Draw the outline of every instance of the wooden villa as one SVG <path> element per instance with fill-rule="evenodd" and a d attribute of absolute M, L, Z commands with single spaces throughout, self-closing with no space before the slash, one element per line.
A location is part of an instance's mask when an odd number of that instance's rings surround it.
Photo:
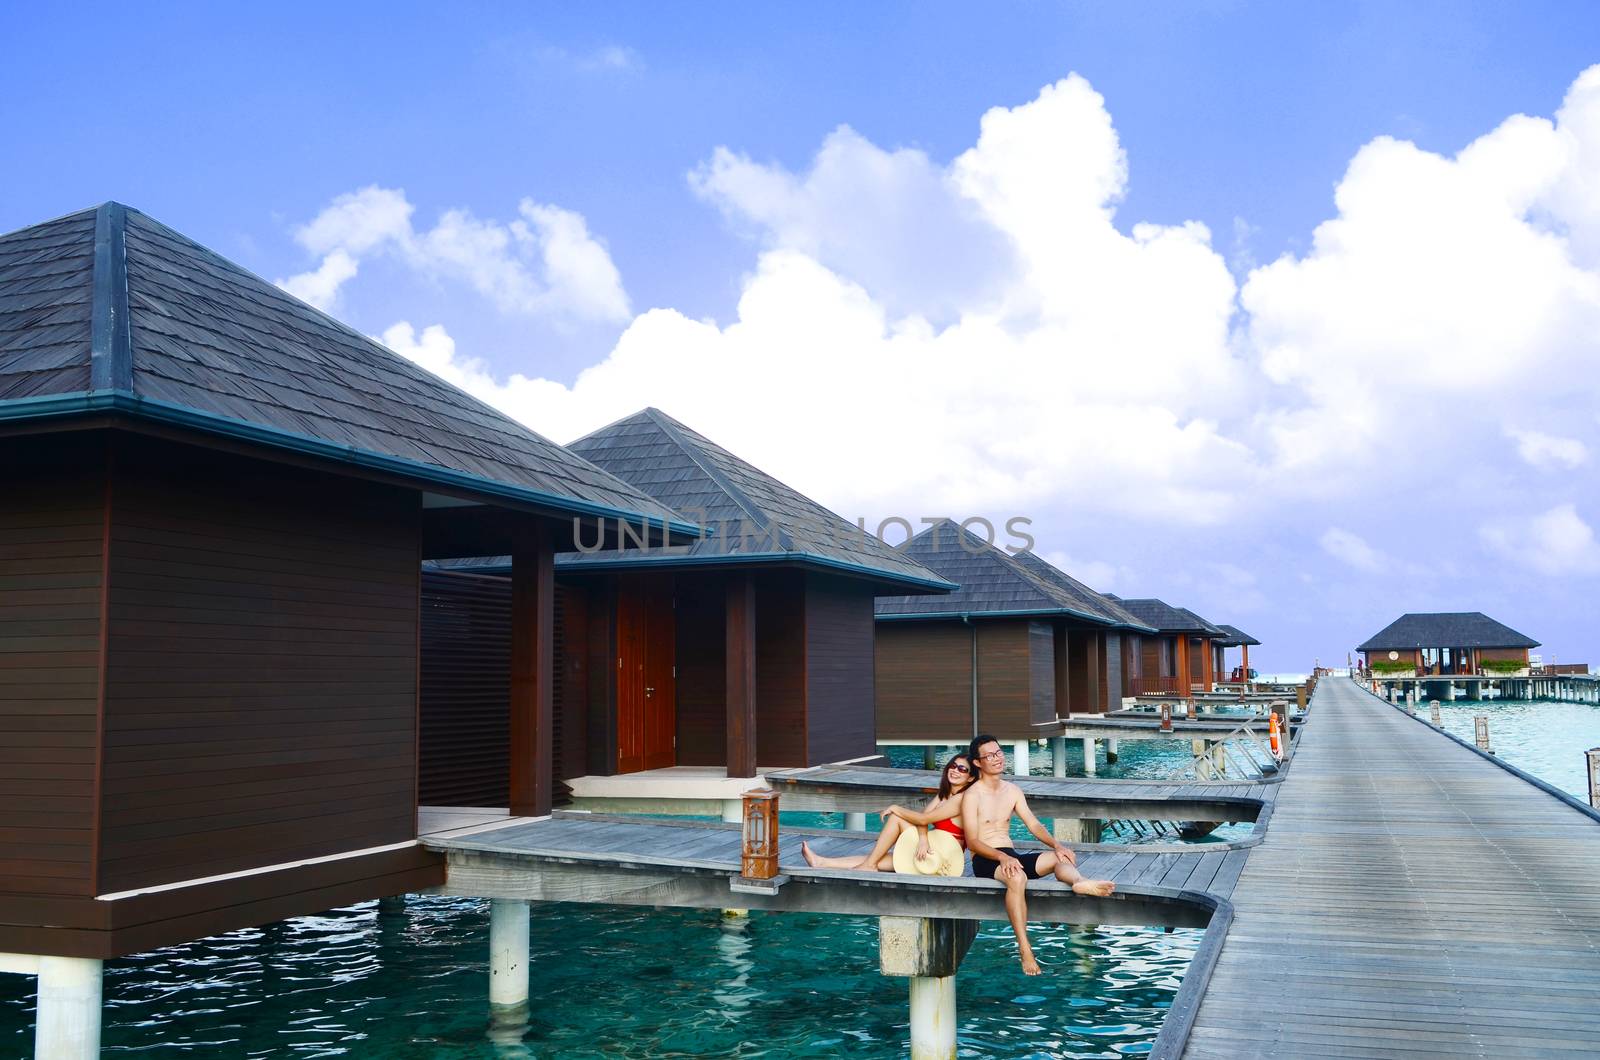
<path fill-rule="evenodd" d="M 1128 612 L 1157 631 L 1141 640 L 1142 674 L 1129 685 L 1129 695 L 1151 695 L 1168 694 L 1187 696 L 1193 691 L 1212 692 L 1224 666 L 1222 641 L 1230 639 L 1228 633 L 1188 609 L 1176 607 L 1156 598 L 1127 599 L 1111 597 Z"/>
<path fill-rule="evenodd" d="M 694 540 L 699 529 L 631 486 L 141 213 L 114 203 L 0 236 L 0 739 L 0 950 L 8 970 L 36 970 L 43 1007 L 93 1003 L 97 1027 L 100 959 L 441 883 L 444 859 L 418 846 L 419 762 L 437 751 L 418 726 L 421 561 L 432 557 L 513 556 L 505 629 L 510 677 L 493 709 L 508 750 L 506 806 L 519 815 L 548 813 L 551 800 L 555 554 L 586 540 L 648 548 Z"/>
<path fill-rule="evenodd" d="M 639 808 L 668 801 L 691 811 L 708 799 L 733 799 L 760 770 L 866 759 L 875 756 L 873 599 L 888 594 L 947 593 L 954 585 L 657 409 L 646 409 L 571 443 L 570 449 L 707 529 L 692 546 L 663 549 L 596 549 L 562 554 L 556 561 L 555 708 L 556 772 L 580 805 Z M 425 575 L 423 731 L 450 732 L 450 746 L 423 762 L 423 800 L 502 806 L 506 772 L 504 740 L 492 723 L 504 694 L 504 622 L 511 589 L 502 562 L 446 565 Z"/>
<path fill-rule="evenodd" d="M 885 597 L 877 603 L 876 687 L 879 743 L 923 744 L 964 742 L 979 731 L 1013 743 L 1059 735 L 1061 720 L 1073 714 L 1096 714 L 1121 706 L 1125 637 L 1156 632 L 1124 609 L 1031 553 L 1012 555 L 945 520 L 914 536 L 903 548 L 906 555 L 961 587 L 949 595 Z"/>
<path fill-rule="evenodd" d="M 1359 646 L 1364 668 L 1380 676 L 1411 677 L 1495 674 L 1526 677 L 1530 667 L 1529 651 L 1539 646 L 1539 642 L 1479 612 L 1462 613 L 1406 613 Z"/>
<path fill-rule="evenodd" d="M 1225 648 L 1236 647 L 1241 649 L 1241 664 L 1230 676 L 1228 680 L 1247 683 L 1253 679 L 1249 658 L 1249 647 L 1259 646 L 1261 642 L 1235 626 L 1225 623 L 1217 625 L 1227 636 L 1215 642 L 1219 663 L 1217 671 L 1218 675 L 1230 672 L 1226 667 Z"/>

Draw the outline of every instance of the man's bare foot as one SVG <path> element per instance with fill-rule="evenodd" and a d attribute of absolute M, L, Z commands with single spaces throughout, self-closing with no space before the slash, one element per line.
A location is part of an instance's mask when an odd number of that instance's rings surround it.
<path fill-rule="evenodd" d="M 1031 948 L 1020 949 L 1020 960 L 1022 969 L 1026 975 L 1033 976 L 1041 974 L 1041 969 L 1035 958 Z"/>
<path fill-rule="evenodd" d="M 1108 896 L 1114 892 L 1115 886 L 1112 881 L 1104 880 L 1093 880 L 1083 879 L 1072 884 L 1073 893 L 1083 896 L 1097 896 L 1101 897 Z"/>

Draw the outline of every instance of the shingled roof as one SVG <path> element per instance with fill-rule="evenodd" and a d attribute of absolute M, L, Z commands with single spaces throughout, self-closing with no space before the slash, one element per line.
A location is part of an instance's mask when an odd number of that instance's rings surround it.
<path fill-rule="evenodd" d="M 1111 598 L 1142 622 L 1163 633 L 1195 633 L 1203 637 L 1220 638 L 1227 635 L 1224 631 L 1190 610 L 1173 606 L 1157 598 L 1128 599 L 1117 597 Z"/>
<path fill-rule="evenodd" d="M 795 563 L 880 581 L 900 590 L 946 592 L 955 587 L 931 570 L 656 408 L 647 408 L 570 443 L 571 450 L 705 528 L 708 535 L 691 545 L 663 550 L 564 554 L 558 561 L 564 572 L 656 566 L 766 562 Z"/>
<path fill-rule="evenodd" d="M 1261 642 L 1231 624 L 1219 624 L 1218 628 L 1228 635 L 1225 639 L 1218 641 L 1222 646 L 1229 647 L 1248 645 L 1253 646 L 1259 646 Z"/>
<path fill-rule="evenodd" d="M 1113 599 L 1090 588 L 1030 550 L 1011 555 L 1013 559 L 1030 572 L 1080 602 L 1084 607 L 1130 630 L 1152 633 L 1157 631 L 1139 619 Z"/>
<path fill-rule="evenodd" d="M 1538 642 L 1479 612 L 1462 613 L 1407 613 L 1359 646 L 1359 651 L 1430 648 L 1506 648 L 1529 649 L 1540 646 Z"/>
<path fill-rule="evenodd" d="M 1078 588 L 1069 590 L 1059 579 L 1038 574 L 1034 566 L 1006 552 L 946 519 L 923 530 L 903 546 L 904 553 L 960 587 L 953 593 L 939 597 L 882 597 L 877 600 L 877 616 L 881 619 L 939 618 L 966 615 L 1027 615 L 1071 617 L 1111 627 L 1124 625 L 1123 621 L 1107 611 L 1101 603 L 1080 594 L 1079 590 L 1099 596 L 1057 571 L 1057 575 Z"/>
<path fill-rule="evenodd" d="M 267 282 L 136 210 L 111 203 L 0 236 L 0 422 L 45 422 L 88 416 L 121 415 L 379 470 L 411 480 L 558 512 L 671 524 L 680 535 L 696 531 L 648 496 Z"/>

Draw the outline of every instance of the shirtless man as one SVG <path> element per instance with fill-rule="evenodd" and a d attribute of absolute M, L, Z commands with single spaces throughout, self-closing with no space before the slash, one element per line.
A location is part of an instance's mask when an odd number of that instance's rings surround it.
<path fill-rule="evenodd" d="M 991 736 L 983 735 L 971 741 L 969 758 L 978 766 L 979 777 L 962 796 L 960 814 L 965 827 L 975 876 L 999 879 L 1006 887 L 1005 909 L 1017 939 L 1022 968 L 1028 976 L 1041 973 L 1027 936 L 1025 887 L 1027 880 L 1053 876 L 1082 896 L 1107 896 L 1115 890 L 1112 881 L 1086 879 L 1076 870 L 1074 852 L 1057 841 L 1033 814 L 1022 791 L 1013 783 L 1003 780 L 1005 760 L 1000 744 Z M 1012 845 L 1010 822 L 1013 814 L 1021 819 L 1029 832 L 1051 849 L 1019 852 Z"/>

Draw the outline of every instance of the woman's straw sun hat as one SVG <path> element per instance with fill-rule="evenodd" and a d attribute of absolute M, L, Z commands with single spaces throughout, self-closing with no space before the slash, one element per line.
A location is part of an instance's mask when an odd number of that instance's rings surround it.
<path fill-rule="evenodd" d="M 917 875 L 954 877 L 963 875 L 964 865 L 964 852 L 959 842 L 948 832 L 936 830 L 927 833 L 929 854 L 920 861 L 915 858 L 919 835 L 913 831 L 904 832 L 896 842 L 893 852 L 893 862 L 896 873 Z"/>

